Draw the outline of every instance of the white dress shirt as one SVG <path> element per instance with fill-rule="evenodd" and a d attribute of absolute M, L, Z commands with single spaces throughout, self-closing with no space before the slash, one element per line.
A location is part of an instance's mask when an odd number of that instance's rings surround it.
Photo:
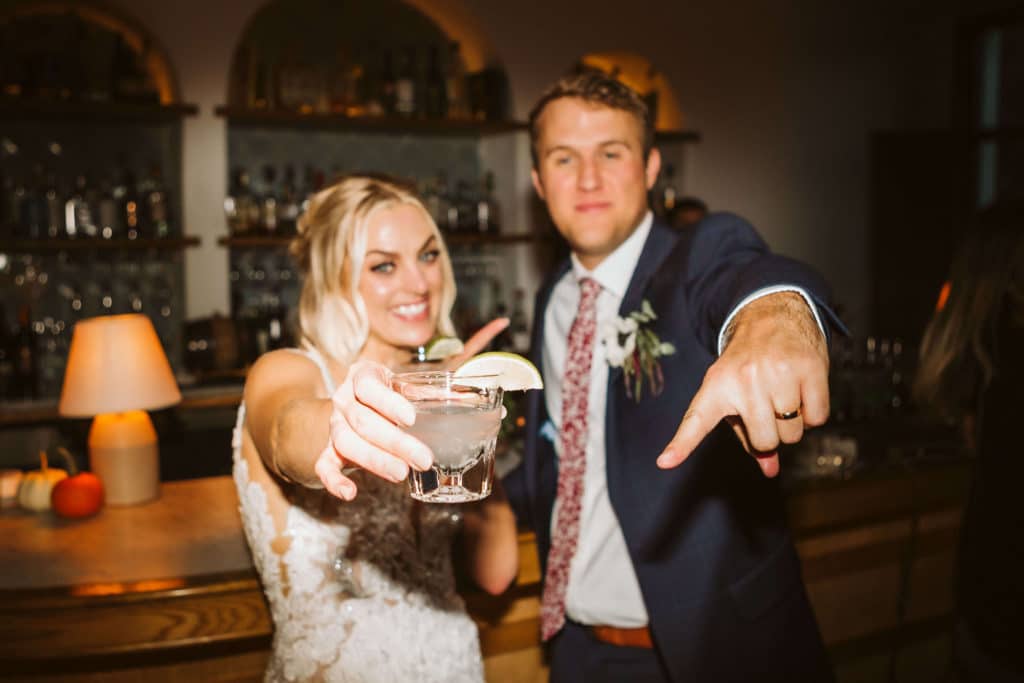
<path fill-rule="evenodd" d="M 648 617 L 636 575 L 627 551 L 624 536 L 608 495 L 605 462 L 605 420 L 608 367 L 604 345 L 597 339 L 594 344 L 588 398 L 586 458 L 578 544 L 571 563 L 566 599 L 566 616 L 580 623 L 632 628 L 648 625 Z M 575 256 L 571 256 L 572 268 L 555 286 L 544 315 L 542 370 L 545 381 L 546 408 L 556 434 L 561 428 L 562 386 L 567 360 L 567 338 L 578 308 L 580 293 L 579 280 L 586 277 L 594 278 L 602 287 L 596 303 L 597 329 L 616 316 L 654 221 L 649 211 L 634 232 L 592 271 L 587 271 Z M 817 312 L 805 291 L 792 286 L 785 285 L 756 291 L 733 310 L 721 330 L 741 307 L 761 296 L 780 291 L 794 291 L 803 295 L 817 318 Z M 557 501 L 552 518 L 552 530 L 558 522 Z M 561 456 L 561 447 L 557 436 L 554 440 L 556 452 Z M 719 334 L 719 352 L 724 340 Z M 680 405 L 680 420 L 686 407 Z"/>

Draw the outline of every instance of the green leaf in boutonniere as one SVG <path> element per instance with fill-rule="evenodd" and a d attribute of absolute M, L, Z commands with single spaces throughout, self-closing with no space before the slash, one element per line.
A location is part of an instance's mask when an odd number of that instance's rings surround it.
<path fill-rule="evenodd" d="M 626 394 L 637 401 L 642 398 L 645 380 L 653 396 L 659 395 L 664 387 L 664 378 L 659 359 L 675 353 L 675 348 L 671 343 L 661 341 L 650 325 L 658 318 L 649 302 L 644 299 L 639 310 L 631 312 L 625 317 L 615 317 L 602 328 L 601 339 L 605 345 L 607 361 L 610 367 L 622 367 Z"/>

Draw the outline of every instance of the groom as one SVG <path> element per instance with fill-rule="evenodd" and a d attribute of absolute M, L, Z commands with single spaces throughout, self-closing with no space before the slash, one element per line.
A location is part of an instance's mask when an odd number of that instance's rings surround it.
<path fill-rule="evenodd" d="M 735 215 L 713 214 L 688 231 L 678 232 L 651 216 L 646 195 L 658 176 L 660 161 L 646 107 L 635 92 L 598 72 L 586 72 L 560 80 L 539 101 L 530 115 L 534 186 L 573 253 L 542 286 L 536 302 L 531 356 L 544 375 L 545 391 L 528 393 L 526 451 L 523 463 L 505 482 L 520 521 L 535 530 L 544 574 L 541 616 L 542 638 L 549 643 L 552 682 L 579 681 L 831 681 L 832 675 L 802 582 L 798 559 L 788 533 L 777 479 L 779 443 L 798 442 L 805 428 L 823 424 L 828 415 L 828 355 L 822 319 L 837 322 L 825 304 L 826 286 L 802 264 L 772 254 L 750 225 Z M 623 354 L 633 323 L 620 322 L 624 335 L 608 337 L 608 328 L 648 304 L 653 317 L 641 317 L 634 339 L 657 340 Z M 643 362 L 638 372 L 624 376 L 631 357 Z"/>

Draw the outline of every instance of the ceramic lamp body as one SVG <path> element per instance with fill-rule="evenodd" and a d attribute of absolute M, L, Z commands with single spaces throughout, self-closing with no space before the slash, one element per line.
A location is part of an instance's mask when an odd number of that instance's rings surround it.
<path fill-rule="evenodd" d="M 159 494 L 159 465 L 157 436 L 148 414 L 140 410 L 97 415 L 94 419 L 89 434 L 90 470 L 102 480 L 106 495 L 106 505 L 132 505 L 156 499 Z"/>

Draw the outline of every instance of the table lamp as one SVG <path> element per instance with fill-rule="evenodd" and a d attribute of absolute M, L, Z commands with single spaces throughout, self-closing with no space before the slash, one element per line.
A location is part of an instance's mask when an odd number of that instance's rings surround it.
<path fill-rule="evenodd" d="M 126 314 L 85 319 L 75 325 L 58 410 L 61 415 L 71 417 L 94 417 L 88 437 L 90 468 L 104 483 L 106 503 L 112 505 L 133 505 L 157 498 L 159 494 L 159 466 L 157 436 L 147 411 L 172 405 L 181 401 L 181 394 L 154 328 L 149 318 L 141 314 Z"/>

